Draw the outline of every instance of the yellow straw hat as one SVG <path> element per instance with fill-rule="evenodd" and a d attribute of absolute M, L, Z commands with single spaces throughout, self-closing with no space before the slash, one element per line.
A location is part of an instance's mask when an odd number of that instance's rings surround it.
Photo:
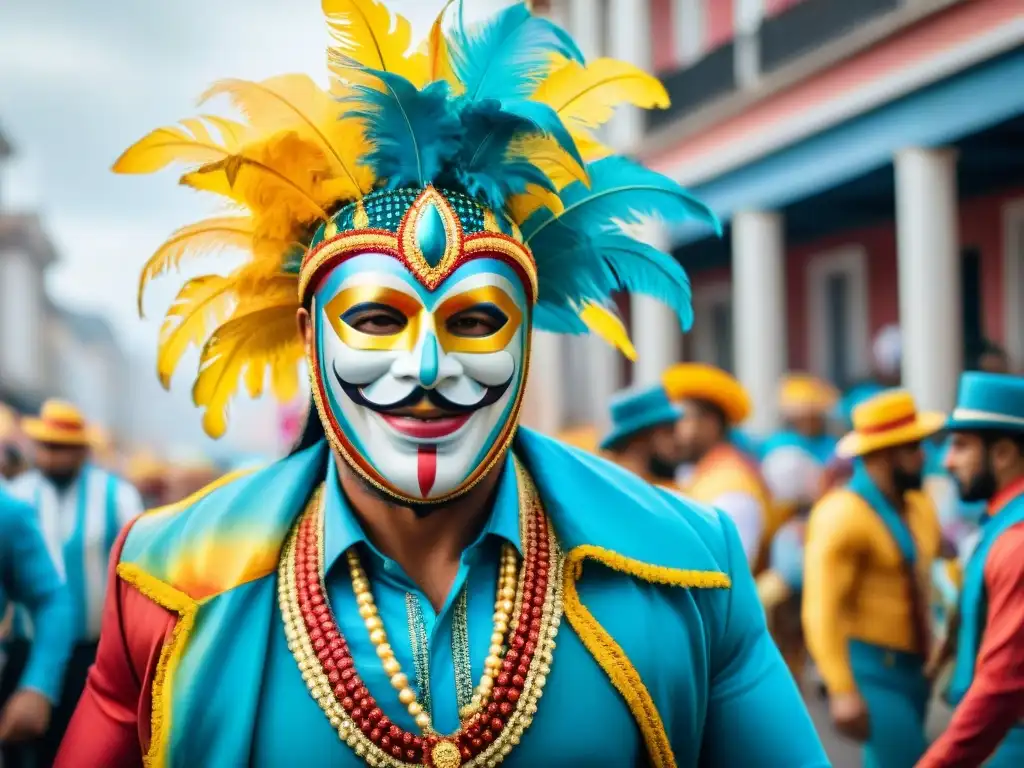
<path fill-rule="evenodd" d="M 812 375 L 800 373 L 790 373 L 783 378 L 779 392 L 779 407 L 782 414 L 787 417 L 795 417 L 807 415 L 823 415 L 829 413 L 838 401 L 839 393 L 832 385 Z"/>
<path fill-rule="evenodd" d="M 690 399 L 709 402 L 722 410 L 731 426 L 739 424 L 746 420 L 752 409 L 751 398 L 743 386 L 735 378 L 725 371 L 714 366 L 698 363 L 681 363 L 671 367 L 663 375 L 662 381 L 669 398 L 673 402 Z"/>
<path fill-rule="evenodd" d="M 43 404 L 39 417 L 25 417 L 22 421 L 22 429 L 27 436 L 34 441 L 42 443 L 87 447 L 91 444 L 92 435 L 80 411 L 73 405 L 65 401 L 50 399 Z"/>
<path fill-rule="evenodd" d="M 944 428 L 946 418 L 944 414 L 932 412 L 919 413 L 911 394 L 904 390 L 896 389 L 885 391 L 863 402 L 853 410 L 852 418 L 854 429 L 839 441 L 835 452 L 842 458 L 853 458 L 886 448 L 921 441 Z"/>

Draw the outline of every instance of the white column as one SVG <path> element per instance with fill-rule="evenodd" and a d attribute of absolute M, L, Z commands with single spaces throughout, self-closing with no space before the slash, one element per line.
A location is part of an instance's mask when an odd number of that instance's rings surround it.
<path fill-rule="evenodd" d="M 609 402 L 612 396 L 622 387 L 621 374 L 622 368 L 621 353 L 596 335 L 590 335 L 580 340 L 586 347 L 586 379 L 585 388 L 589 391 L 591 412 L 589 421 L 596 427 L 599 433 L 603 434 L 607 429 L 610 421 Z M 585 396 L 582 392 L 574 391 L 567 393 L 568 397 Z"/>
<path fill-rule="evenodd" d="M 522 423 L 546 434 L 553 435 L 560 431 L 563 425 L 563 399 L 565 390 L 562 373 L 563 369 L 563 339 L 560 335 L 534 330 L 532 339 L 531 358 L 522 416 Z"/>
<path fill-rule="evenodd" d="M 904 385 L 914 394 L 919 408 L 946 411 L 953 406 L 963 361 L 962 338 L 961 274 L 956 179 L 956 156 L 952 150 L 909 148 L 896 153 L 895 164 L 900 324 L 902 331 L 902 376 Z"/>
<path fill-rule="evenodd" d="M 638 356 L 633 367 L 633 384 L 638 385 L 653 385 L 660 381 L 662 373 L 680 358 L 682 341 L 682 331 L 679 319 L 673 310 L 661 302 L 643 294 L 632 294 L 630 300 L 631 337 Z M 670 239 L 664 226 L 652 221 L 637 234 L 642 240 L 666 253 L 671 253 Z"/>
<path fill-rule="evenodd" d="M 753 401 L 753 413 L 745 428 L 757 434 L 766 434 L 778 425 L 777 392 L 780 380 L 787 368 L 787 338 L 785 272 L 785 243 L 782 217 L 776 213 L 757 211 L 746 211 L 735 214 L 732 223 L 732 270 L 733 292 L 734 357 L 737 377 L 747 389 Z"/>
<path fill-rule="evenodd" d="M 588 60 L 600 56 L 601 33 L 604 21 L 600 16 L 599 11 L 602 7 L 602 3 L 595 0 L 569 0 L 568 19 L 568 30 L 575 40 L 581 51 Z"/>
<path fill-rule="evenodd" d="M 652 43 L 650 31 L 650 0 L 608 0 L 608 35 L 610 50 L 602 52 L 602 55 L 629 62 L 648 71 L 652 68 Z M 643 130 L 642 113 L 638 108 L 626 106 L 619 109 L 609 126 L 608 139 L 611 145 L 621 152 L 627 152 L 642 136 Z M 590 6 L 600 7 L 602 3 L 590 1 Z"/>

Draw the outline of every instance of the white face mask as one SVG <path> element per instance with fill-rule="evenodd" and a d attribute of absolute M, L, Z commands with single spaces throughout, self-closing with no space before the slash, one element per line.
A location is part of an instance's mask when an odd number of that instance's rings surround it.
<path fill-rule="evenodd" d="M 386 254 L 365 253 L 350 258 L 333 269 L 315 293 L 313 308 L 316 332 L 315 382 L 327 431 L 347 461 L 370 482 L 402 500 L 425 503 L 450 498 L 477 481 L 503 450 L 516 423 L 524 383 L 529 337 L 529 304 L 520 277 L 504 262 L 484 256 L 466 262 L 430 291 L 398 260 Z"/>

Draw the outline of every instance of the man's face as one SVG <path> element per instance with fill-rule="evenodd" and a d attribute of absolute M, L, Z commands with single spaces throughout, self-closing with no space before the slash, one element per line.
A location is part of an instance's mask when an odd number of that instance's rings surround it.
<path fill-rule="evenodd" d="M 808 413 L 792 417 L 790 422 L 794 430 L 799 434 L 810 437 L 818 437 L 827 433 L 827 422 L 824 415 L 816 413 Z"/>
<path fill-rule="evenodd" d="M 652 428 L 649 437 L 652 456 L 663 465 L 673 465 L 679 462 L 679 449 L 675 432 L 675 424 L 664 424 Z"/>
<path fill-rule="evenodd" d="M 979 359 L 979 367 L 981 371 L 993 373 L 1009 373 L 1009 362 L 1005 356 L 997 352 L 986 352 Z"/>
<path fill-rule="evenodd" d="M 703 403 L 688 400 L 681 402 L 683 414 L 676 423 L 675 432 L 679 461 L 686 464 L 697 463 L 711 449 L 720 438 L 720 426 L 714 414 L 710 412 Z"/>
<path fill-rule="evenodd" d="M 967 433 L 952 433 L 949 438 L 943 460 L 943 465 L 946 470 L 956 481 L 961 498 L 966 502 L 987 501 L 995 494 L 997 485 L 986 442 L 980 435 Z"/>
<path fill-rule="evenodd" d="M 333 269 L 316 292 L 312 311 L 323 408 L 328 414 L 326 429 L 339 441 L 344 457 L 367 481 L 403 498 L 426 502 L 454 494 L 486 470 L 514 428 L 528 357 L 530 308 L 522 282 L 513 269 L 500 260 L 483 257 L 466 262 L 430 291 L 398 260 L 386 254 L 365 253 L 349 259 Z"/>
<path fill-rule="evenodd" d="M 920 490 L 923 485 L 923 475 L 925 456 L 920 442 L 913 442 L 888 449 L 892 468 L 894 486 L 900 494 L 913 490 Z"/>
<path fill-rule="evenodd" d="M 75 479 L 79 473 L 88 456 L 88 451 L 86 447 L 57 444 L 36 443 L 34 454 L 34 461 L 36 466 L 42 474 L 58 485 L 66 485 Z"/>

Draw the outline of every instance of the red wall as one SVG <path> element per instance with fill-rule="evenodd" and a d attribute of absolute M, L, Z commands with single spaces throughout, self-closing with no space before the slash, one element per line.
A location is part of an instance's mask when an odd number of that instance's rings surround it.
<path fill-rule="evenodd" d="M 764 4 L 765 16 L 771 16 L 776 15 L 801 2 L 803 0 L 765 0 Z"/>
<path fill-rule="evenodd" d="M 662 72 L 674 69 L 678 63 L 677 53 L 675 49 L 675 27 L 673 17 L 673 5 L 672 0 L 651 0 L 650 14 L 651 34 L 651 43 L 653 47 L 652 64 L 655 72 Z"/>
<path fill-rule="evenodd" d="M 808 366 L 809 348 L 806 290 L 807 268 L 814 257 L 844 246 L 855 244 L 863 246 L 867 254 L 868 270 L 870 331 L 872 336 L 885 325 L 899 322 L 896 233 L 894 221 L 867 228 L 852 230 L 788 249 L 786 278 L 789 366 L 796 371 Z M 1024 187 L 991 195 L 961 201 L 959 220 L 960 240 L 964 248 L 978 248 L 981 257 L 983 330 L 986 337 L 997 343 L 1005 343 L 1003 275 L 1004 267 L 1002 211 L 1008 201 L 1024 197 Z M 695 295 L 703 287 L 730 278 L 731 268 L 720 268 L 701 272 L 691 276 Z"/>
<path fill-rule="evenodd" d="M 705 37 L 705 50 L 709 51 L 732 40 L 734 29 L 734 10 L 732 0 L 705 0 L 704 11 L 707 26 Z"/>

